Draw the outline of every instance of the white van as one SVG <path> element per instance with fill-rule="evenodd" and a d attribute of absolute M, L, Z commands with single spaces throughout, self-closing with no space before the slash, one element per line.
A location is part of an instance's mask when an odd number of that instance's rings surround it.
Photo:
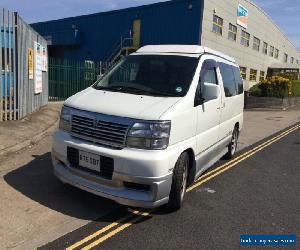
<path fill-rule="evenodd" d="M 54 137 L 52 155 L 55 175 L 63 182 L 103 197 L 108 198 L 125 205 L 152 208 L 168 203 L 171 208 L 177 209 L 181 207 L 187 186 L 194 182 L 200 175 L 223 156 L 232 158 L 236 150 L 238 137 L 243 125 L 243 108 L 244 104 L 243 85 L 239 69 L 233 58 L 201 46 L 183 45 L 163 45 L 161 46 L 146 46 L 119 61 L 113 68 L 92 86 L 68 99 L 62 108 L 59 128 Z"/>

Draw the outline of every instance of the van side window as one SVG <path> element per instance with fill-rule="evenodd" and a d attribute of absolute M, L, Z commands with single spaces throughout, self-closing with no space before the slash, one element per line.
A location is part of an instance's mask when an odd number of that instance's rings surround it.
<path fill-rule="evenodd" d="M 201 78 L 201 83 L 203 84 L 204 82 L 209 83 L 218 84 L 217 78 L 216 75 L 216 68 L 212 69 L 210 69 L 205 72 L 205 73 Z"/>
<path fill-rule="evenodd" d="M 205 61 L 204 60 L 202 67 L 200 75 L 200 84 L 207 83 L 218 84 L 216 69 L 217 65 L 215 61 L 210 59 Z"/>
<path fill-rule="evenodd" d="M 233 66 L 223 63 L 219 63 L 220 71 L 222 76 L 224 88 L 226 98 L 227 97 L 231 97 L 237 95 L 236 81 L 232 67 Z"/>
<path fill-rule="evenodd" d="M 238 94 L 242 94 L 243 92 L 243 82 L 239 68 L 237 67 L 232 66 L 232 67 L 234 74 L 236 85 L 237 90 Z"/>

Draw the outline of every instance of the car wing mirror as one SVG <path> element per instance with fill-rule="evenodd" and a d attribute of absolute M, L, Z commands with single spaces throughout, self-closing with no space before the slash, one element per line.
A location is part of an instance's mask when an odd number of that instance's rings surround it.
<path fill-rule="evenodd" d="M 218 98 L 220 94 L 220 89 L 219 85 L 211 83 L 205 82 L 204 81 L 203 87 L 202 94 L 205 101 L 213 100 Z"/>

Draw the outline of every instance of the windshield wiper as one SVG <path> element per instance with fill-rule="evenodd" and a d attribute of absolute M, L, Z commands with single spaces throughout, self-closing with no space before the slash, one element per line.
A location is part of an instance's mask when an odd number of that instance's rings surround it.
<path fill-rule="evenodd" d="M 143 91 L 143 90 L 136 88 L 132 87 L 120 86 L 116 86 L 106 87 L 100 86 L 96 86 L 94 87 L 98 90 L 105 90 L 112 91 L 123 92 L 124 90 L 127 91 L 139 91 L 137 92 Z"/>
<path fill-rule="evenodd" d="M 157 91 L 146 91 L 144 92 L 150 95 L 156 96 L 167 97 L 178 97 L 175 95 L 167 92 Z"/>
<path fill-rule="evenodd" d="M 107 87 L 97 86 L 96 89 L 101 90 L 115 91 L 116 92 L 131 93 L 145 95 L 161 96 L 176 97 L 176 95 L 170 93 L 159 91 L 149 90 L 145 90 L 133 87 L 127 86 L 117 86 Z"/>

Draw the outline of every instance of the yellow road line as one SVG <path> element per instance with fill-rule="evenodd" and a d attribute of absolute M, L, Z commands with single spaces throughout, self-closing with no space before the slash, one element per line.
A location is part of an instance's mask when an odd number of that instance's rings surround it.
<path fill-rule="evenodd" d="M 287 135 L 300 128 L 300 124 L 299 124 L 287 130 L 265 142 L 250 150 L 241 155 L 236 158 L 209 172 L 204 175 L 199 177 L 195 184 L 191 186 L 187 189 L 187 193 L 191 191 L 212 179 L 226 171 L 227 171 L 243 161 L 279 140 Z M 127 216 L 109 225 L 89 236 L 69 247 L 67 250 L 72 250 L 93 239 L 94 238 L 116 226 L 118 227 L 95 241 L 81 249 L 86 250 L 91 249 L 95 247 L 134 224 L 136 222 L 141 219 L 141 216 L 150 216 L 154 209 L 149 212 L 132 211 L 133 213 L 140 216 L 130 220 L 126 223 L 120 226 L 118 225 L 129 219 L 132 215 Z"/>
<path fill-rule="evenodd" d="M 115 227 L 124 222 L 133 216 L 131 213 L 130 215 L 128 215 L 115 222 L 114 222 L 103 228 L 90 235 L 78 242 L 72 245 L 65 249 L 68 250 L 73 250 L 78 247 L 98 236 L 106 232 L 114 227 Z M 139 213 L 139 211 L 132 211 L 133 214 L 138 215 Z"/>
<path fill-rule="evenodd" d="M 135 223 L 142 218 L 140 217 L 138 217 L 118 227 L 112 231 L 98 239 L 90 244 L 83 248 L 81 249 L 84 250 L 89 250 L 97 246 L 103 242 L 117 234 L 122 231 L 129 227 Z M 150 213 L 145 212 L 140 214 L 142 216 L 150 216 Z"/>
<path fill-rule="evenodd" d="M 242 158 L 248 154 L 254 151 L 272 141 L 275 140 L 282 135 L 287 133 L 295 128 L 299 128 L 300 126 L 300 125 L 296 125 L 298 126 L 293 127 L 286 131 L 272 138 L 265 142 L 250 150 L 239 156 L 219 167 L 210 171 L 205 174 L 200 176 L 196 181 L 196 182 L 201 180 L 225 167 L 232 164 L 234 162 Z"/>
<path fill-rule="evenodd" d="M 253 155 L 257 153 L 267 147 L 296 130 L 300 127 L 300 125 L 298 125 L 279 135 L 275 140 L 271 140 L 266 144 L 260 147 L 261 146 L 256 147 L 256 150 L 255 150 L 251 152 L 251 149 L 249 152 L 251 153 L 244 154 L 244 157 L 240 158 L 241 159 L 231 161 L 232 164 L 224 164 L 223 166 L 219 167 L 220 171 L 216 172 L 215 174 L 211 175 L 213 173 L 208 173 L 209 177 L 205 178 L 206 179 L 201 178 L 200 181 L 191 186 L 187 189 L 187 192 L 189 192 L 193 190 L 198 187 L 207 182 L 213 178 L 221 174 L 226 171 L 227 171 L 235 166 L 239 163 L 247 159 Z"/>

